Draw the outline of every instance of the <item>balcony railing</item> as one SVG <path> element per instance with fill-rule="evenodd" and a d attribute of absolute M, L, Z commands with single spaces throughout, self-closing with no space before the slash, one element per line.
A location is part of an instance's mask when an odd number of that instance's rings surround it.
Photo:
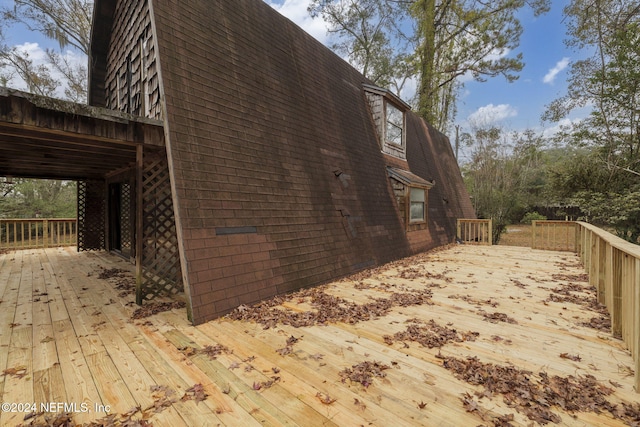
<path fill-rule="evenodd" d="M 545 221 L 532 221 L 532 248 L 536 249 L 551 250 L 576 252 L 577 242 L 577 223 L 574 221 L 543 220 Z"/>
<path fill-rule="evenodd" d="M 0 249 L 19 249 L 42 248 L 61 246 L 71 246 L 77 244 L 77 219 L 45 219 L 37 218 L 35 219 L 0 219 Z"/>
<path fill-rule="evenodd" d="M 462 243 L 488 245 L 492 245 L 492 219 L 457 219 L 457 232 L 456 236 L 458 241 Z"/>
<path fill-rule="evenodd" d="M 640 393 L 640 246 L 631 243 L 624 240 L 588 223 L 578 222 L 578 232 L 577 251 L 580 256 L 589 275 L 589 282 L 597 291 L 598 300 L 607 307 L 611 317 L 611 327 L 613 335 L 622 339 L 630 350 L 635 362 L 635 389 Z"/>

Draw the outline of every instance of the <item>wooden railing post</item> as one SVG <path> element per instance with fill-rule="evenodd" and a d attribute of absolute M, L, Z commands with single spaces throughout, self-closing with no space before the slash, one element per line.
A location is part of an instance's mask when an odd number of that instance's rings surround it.
<path fill-rule="evenodd" d="M 634 269 L 631 275 L 631 279 L 633 284 L 633 292 L 635 304 L 634 305 L 634 311 L 633 316 L 635 328 L 633 338 L 635 345 L 635 352 L 632 353 L 635 361 L 635 382 L 634 387 L 636 392 L 640 392 L 640 316 L 640 258 L 635 258 L 634 265 Z"/>
<path fill-rule="evenodd" d="M 49 227 L 48 220 L 44 219 L 42 224 L 43 236 L 43 247 L 46 248 L 48 247 L 50 235 L 49 237 Z"/>
<path fill-rule="evenodd" d="M 640 246 L 631 243 L 587 223 L 578 222 L 579 232 L 579 243 L 576 247 L 584 264 L 585 269 L 589 275 L 589 283 L 596 288 L 598 301 L 606 306 L 611 318 L 611 333 L 616 337 L 622 339 L 633 356 L 635 372 L 634 385 L 636 392 L 640 392 Z"/>

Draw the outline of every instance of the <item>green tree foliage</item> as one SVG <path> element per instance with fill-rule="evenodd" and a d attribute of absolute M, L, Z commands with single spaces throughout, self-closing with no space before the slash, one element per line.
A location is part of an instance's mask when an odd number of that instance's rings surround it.
<path fill-rule="evenodd" d="M 459 77 L 469 74 L 477 81 L 483 81 L 490 77 L 503 76 L 509 81 L 517 80 L 517 74 L 524 66 L 522 54 L 509 55 L 519 44 L 522 28 L 517 13 L 526 6 L 530 6 L 536 16 L 549 10 L 549 0 L 536 0 L 529 2 L 522 0 L 498 0 L 489 2 L 473 0 L 442 1 L 430 0 L 414 0 L 410 7 L 417 29 L 417 38 L 416 55 L 419 66 L 418 109 L 421 115 L 429 122 L 441 129 L 447 129 L 455 113 L 455 105 L 460 84 Z"/>
<path fill-rule="evenodd" d="M 5 85 L 16 75 L 26 82 L 28 91 L 45 96 L 54 96 L 61 83 L 54 75 L 60 76 L 65 80 L 64 97 L 75 102 L 86 102 L 87 74 L 87 66 L 71 63 L 62 50 L 70 47 L 85 56 L 88 54 L 90 42 L 92 2 L 77 0 L 15 0 L 12 7 L 6 7 L 1 10 L 0 41 L 0 83 Z M 46 49 L 46 62 L 36 64 L 27 52 L 7 43 L 6 37 L 13 25 L 23 25 L 33 31 L 39 32 L 48 38 L 55 40 L 60 48 L 60 52 L 50 49 Z"/>
<path fill-rule="evenodd" d="M 23 79 L 27 86 L 27 91 L 44 96 L 52 96 L 55 92 L 59 84 L 52 76 L 49 68 L 43 64 L 36 65 L 28 52 L 22 51 L 15 46 L 10 46 L 5 43 L 3 28 L 0 27 L 0 78 L 4 86 L 15 75 L 19 76 Z"/>
<path fill-rule="evenodd" d="M 457 96 L 462 86 L 461 77 L 467 75 L 479 81 L 502 75 L 510 81 L 517 79 L 517 74 L 523 67 L 522 54 L 510 55 L 518 45 L 522 29 L 516 14 L 525 7 L 531 7 L 536 15 L 548 11 L 549 0 L 500 0 L 489 2 L 474 0 L 312 0 L 309 10 L 313 17 L 320 15 L 331 25 L 329 31 L 334 37 L 334 49 L 348 58 L 360 71 L 379 85 L 400 90 L 409 77 L 417 77 L 417 108 L 422 117 L 439 129 L 446 131 L 455 116 Z"/>
<path fill-rule="evenodd" d="M 593 110 L 589 117 L 576 125 L 562 135 L 575 150 L 562 170 L 555 171 L 553 178 L 558 196 L 572 199 L 582 210 L 588 220 L 613 227 L 620 236 L 637 243 L 639 235 L 640 213 L 637 202 L 640 183 L 640 3 L 617 0 L 573 0 L 565 9 L 569 22 L 568 26 L 569 44 L 579 48 L 586 48 L 593 52 L 592 56 L 572 64 L 567 94 L 550 105 L 543 118 L 552 121 L 558 121 L 565 117 L 575 108 L 592 105 Z"/>
<path fill-rule="evenodd" d="M 74 218 L 76 214 L 76 183 L 71 181 L 49 180 L 19 179 L 15 178 L 9 181 L 5 178 L 0 183 L 0 190 L 3 196 L 0 200 L 0 217 L 7 218 Z"/>
<path fill-rule="evenodd" d="M 463 138 L 466 144 L 471 147 L 471 160 L 462 167 L 463 175 L 478 217 L 493 219 L 493 241 L 497 243 L 508 224 L 518 222 L 530 206 L 543 203 L 546 178 L 546 159 L 543 149 L 543 141 L 541 137 L 530 131 L 519 133 L 508 132 L 498 127 L 476 129 L 473 134 L 465 134 Z"/>
<path fill-rule="evenodd" d="M 413 74 L 415 69 L 411 52 L 412 34 L 404 31 L 398 24 L 408 17 L 408 11 L 402 2 L 387 0 L 311 0 L 308 11 L 312 17 L 320 16 L 330 25 L 328 30 L 332 37 L 331 49 L 348 59 L 351 64 L 378 86 L 395 89 L 396 94 L 400 92 L 406 82 Z"/>
<path fill-rule="evenodd" d="M 58 89 L 64 80 L 64 98 L 76 102 L 86 102 L 87 84 L 87 67 L 70 62 L 62 49 L 73 48 L 82 55 L 87 55 L 89 50 L 93 2 L 78 0 L 14 0 L 13 5 L 0 9 L 0 84 L 6 86 L 14 76 L 20 77 L 27 85 L 27 90 L 36 94 L 53 97 L 59 95 Z M 20 179 L 2 179 L 0 183 L 0 217 L 11 218 L 56 217 L 76 217 L 76 182 L 63 181 Z M 57 42 L 60 50 L 46 49 L 46 63 L 37 63 L 27 52 L 9 44 L 5 37 L 17 25 L 23 25 Z"/>
<path fill-rule="evenodd" d="M 93 9 L 93 2 L 78 0 L 15 0 L 13 9 L 7 8 L 3 11 L 4 19 L 13 22 L 19 22 L 27 26 L 30 30 L 39 32 L 49 38 L 57 41 L 62 49 L 70 45 L 88 55 L 90 45 L 91 23 L 91 17 Z"/>

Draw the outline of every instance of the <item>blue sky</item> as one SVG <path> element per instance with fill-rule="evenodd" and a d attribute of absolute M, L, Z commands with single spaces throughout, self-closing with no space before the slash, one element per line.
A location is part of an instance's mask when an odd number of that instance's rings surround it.
<path fill-rule="evenodd" d="M 547 104 L 566 93 L 568 67 L 571 61 L 578 59 L 578 54 L 565 46 L 565 26 L 562 12 L 567 0 L 553 1 L 550 12 L 542 16 L 536 17 L 529 11 L 522 11 L 519 16 L 524 29 L 519 47 L 513 54 L 523 52 L 525 65 L 518 80 L 510 84 L 501 76 L 482 83 L 471 81 L 465 82 L 465 87 L 459 100 L 456 124 L 468 129 L 472 121 L 482 125 L 496 124 L 510 130 L 522 131 L 528 128 L 551 134 L 557 125 L 548 123 L 542 124 L 540 118 Z M 323 43 L 327 40 L 325 27 L 319 19 L 313 20 L 307 16 L 306 10 L 309 0 L 264 0 L 281 13 L 292 20 Z M 578 120 L 583 112 L 572 115 L 571 120 Z"/>
<path fill-rule="evenodd" d="M 565 33 L 562 10 L 567 0 L 553 1 L 550 12 L 537 18 L 529 11 L 523 11 L 519 16 L 524 29 L 519 48 L 514 53 L 523 52 L 525 65 L 517 82 L 509 83 L 502 77 L 497 77 L 483 83 L 468 81 L 459 100 L 456 124 L 460 124 L 465 129 L 469 129 L 470 123 L 474 121 L 481 125 L 498 125 L 510 130 L 522 131 L 529 128 L 539 131 L 552 132 L 556 124 L 542 124 L 539 119 L 547 104 L 565 93 L 567 73 L 570 62 L 578 59 L 578 54 L 564 45 Z M 308 0 L 264 0 L 320 41 L 327 44 L 326 27 L 320 18 L 312 19 L 307 12 Z M 22 26 L 5 30 L 5 43 L 27 49 L 36 63 L 44 55 L 42 49 L 46 47 L 55 47 L 54 43 L 27 31 Z M 5 7 L 13 4 L 12 0 L 0 0 L 0 6 Z M 587 113 L 583 111 L 573 115 L 572 120 L 578 120 Z M 21 82 L 15 80 L 11 85 L 20 88 Z M 77 53 L 67 52 L 73 57 Z M 87 61 L 78 56 L 77 60 Z"/>

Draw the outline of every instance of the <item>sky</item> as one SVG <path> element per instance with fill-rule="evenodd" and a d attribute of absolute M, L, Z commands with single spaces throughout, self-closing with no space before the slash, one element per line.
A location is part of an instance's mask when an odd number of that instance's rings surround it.
<path fill-rule="evenodd" d="M 456 124 L 461 126 L 462 130 L 469 130 L 472 123 L 479 125 L 496 125 L 509 130 L 522 131 L 528 129 L 551 134 L 558 125 L 553 123 L 541 123 L 541 116 L 550 102 L 566 93 L 568 68 L 571 62 L 579 58 L 579 53 L 567 48 L 564 43 L 565 35 L 565 28 L 562 11 L 568 0 L 554 0 L 549 13 L 535 18 L 530 11 L 520 13 L 519 17 L 524 28 L 519 47 L 513 54 L 521 52 L 524 56 L 525 66 L 516 82 L 509 83 L 501 76 L 490 79 L 486 82 L 465 81 L 465 87 L 459 99 Z M 310 0 L 263 0 L 276 10 L 291 20 L 322 43 L 328 44 L 326 24 L 319 18 L 312 19 L 306 11 Z M 27 50 L 35 62 L 44 57 L 44 47 L 56 47 L 52 42 L 28 31 L 22 27 L 15 27 L 5 32 L 5 43 Z M 569 120 L 578 120 L 586 115 L 587 111 L 577 111 Z M 86 61 L 86 59 L 69 50 L 67 53 L 73 60 Z M 14 2 L 10 0 L 0 0 L 0 5 L 4 7 Z M 16 79 L 10 85 L 19 88 L 23 83 Z"/>
<path fill-rule="evenodd" d="M 486 82 L 464 81 L 465 86 L 459 99 L 456 124 L 468 130 L 474 122 L 477 125 L 497 125 L 509 130 L 520 131 L 531 129 L 548 135 L 553 133 L 559 124 L 541 122 L 541 116 L 549 103 L 565 94 L 567 86 L 567 73 L 571 62 L 579 58 L 579 52 L 573 51 L 565 45 L 565 28 L 562 11 L 568 0 L 553 0 L 550 12 L 537 18 L 529 11 L 524 11 L 518 15 L 524 28 L 519 47 L 512 55 L 522 52 L 525 65 L 518 80 L 510 84 L 501 76 L 490 79 Z M 327 43 L 326 27 L 320 19 L 311 19 L 306 12 L 309 0 L 264 0 L 275 9 L 293 21 L 321 42 Z M 586 115 L 586 111 L 578 111 L 567 120 L 575 121 Z"/>

